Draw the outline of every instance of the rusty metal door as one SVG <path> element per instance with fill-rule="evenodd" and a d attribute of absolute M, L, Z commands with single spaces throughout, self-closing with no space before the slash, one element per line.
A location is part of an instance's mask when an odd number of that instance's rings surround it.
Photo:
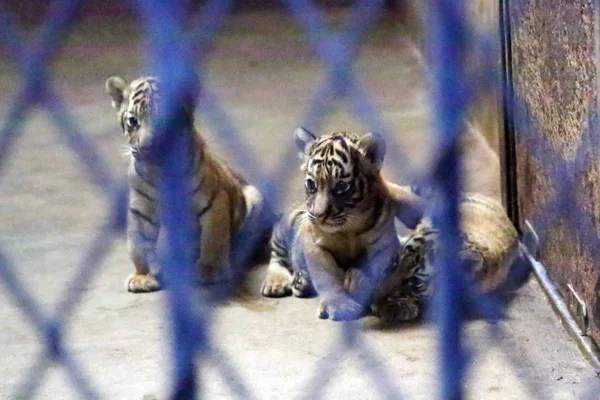
<path fill-rule="evenodd" d="M 553 0 L 542 2 L 527 0 L 504 2 L 505 44 L 505 90 L 515 92 L 506 108 L 510 117 L 506 119 L 505 151 L 507 207 L 514 220 L 521 228 L 525 228 L 524 220 L 528 220 L 540 238 L 540 259 L 568 305 L 583 334 L 600 343 L 600 303 L 599 299 L 600 245 L 599 235 L 600 209 L 600 173 L 597 119 L 597 6 L 590 0 L 569 1 Z"/>

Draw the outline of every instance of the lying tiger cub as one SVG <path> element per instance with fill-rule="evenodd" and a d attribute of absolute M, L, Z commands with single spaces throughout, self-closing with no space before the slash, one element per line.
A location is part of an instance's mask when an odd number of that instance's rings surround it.
<path fill-rule="evenodd" d="M 380 174 L 385 152 L 385 142 L 380 135 L 372 133 L 360 136 L 347 132 L 336 132 L 318 137 L 302 127 L 295 130 L 295 137 L 303 163 L 301 168 L 305 173 L 306 201 L 294 208 L 276 225 L 271 242 L 271 259 L 261 292 L 266 297 L 279 297 L 293 294 L 300 297 L 312 295 L 316 291 L 321 298 L 318 313 L 319 318 L 337 320 L 357 319 L 368 310 L 372 294 L 383 274 L 394 261 L 400 246 L 394 223 L 395 216 L 409 228 L 414 228 L 421 218 L 423 211 L 419 198 L 408 190 L 383 179 Z"/>
<path fill-rule="evenodd" d="M 196 228 L 201 235 L 196 251 L 200 253 L 196 264 L 201 284 L 228 280 L 238 275 L 232 268 L 240 268 L 244 265 L 231 265 L 244 262 L 232 247 L 237 238 L 259 235 L 268 240 L 274 219 L 270 209 L 257 189 L 249 184 L 226 164 L 213 155 L 194 126 L 194 112 L 199 90 L 198 81 L 183 105 L 185 117 L 180 135 L 189 135 L 193 148 L 193 160 L 190 167 L 191 181 L 188 194 L 192 197 Z M 136 270 L 128 276 L 125 282 L 126 290 L 133 292 L 146 292 L 158 290 L 161 286 L 156 276 L 159 269 L 155 253 L 156 244 L 160 229 L 160 222 L 157 212 L 158 193 L 156 187 L 159 168 L 146 157 L 154 132 L 153 121 L 160 106 L 161 82 L 155 77 L 142 77 L 128 84 L 121 77 L 113 76 L 106 81 L 106 88 L 112 99 L 112 104 L 117 112 L 118 120 L 128 142 L 129 166 L 128 175 L 130 188 L 127 235 L 129 253 Z"/>
<path fill-rule="evenodd" d="M 466 273 L 472 278 L 477 293 L 495 293 L 502 296 L 511 296 L 509 292 L 518 289 L 528 277 L 530 269 L 520 247 L 518 233 L 502 206 L 493 198 L 475 193 L 464 193 L 459 204 L 460 218 L 460 231 L 462 242 L 458 255 L 464 263 Z M 422 312 L 423 306 L 433 292 L 432 278 L 435 272 L 433 266 L 437 248 L 439 231 L 432 225 L 429 218 L 425 218 L 409 236 L 404 238 L 398 261 L 390 270 L 376 291 L 372 307 L 373 314 L 388 322 L 406 321 L 417 318 Z M 426 197 L 432 197 L 431 193 Z"/>

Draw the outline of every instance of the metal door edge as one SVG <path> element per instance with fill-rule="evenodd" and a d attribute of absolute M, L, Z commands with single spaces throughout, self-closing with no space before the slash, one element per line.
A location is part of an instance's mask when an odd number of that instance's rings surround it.
<path fill-rule="evenodd" d="M 579 349 L 586 359 L 596 371 L 596 374 L 600 376 L 600 350 L 592 338 L 586 335 L 577 324 L 568 307 L 564 299 L 543 265 L 537 261 L 526 247 L 522 245 L 522 249 L 527 259 L 531 265 L 536 278 L 542 289 L 546 295 L 553 309 L 558 316 L 563 326 L 567 332 L 575 342 Z"/>

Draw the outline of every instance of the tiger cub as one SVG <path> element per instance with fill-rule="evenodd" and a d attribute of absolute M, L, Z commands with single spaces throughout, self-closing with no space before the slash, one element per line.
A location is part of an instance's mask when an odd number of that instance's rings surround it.
<path fill-rule="evenodd" d="M 193 91 L 185 100 L 183 106 L 186 117 L 179 134 L 190 136 L 193 149 L 189 194 L 192 198 L 196 229 L 201 235 L 195 251 L 199 254 L 196 265 L 201 283 L 226 281 L 235 276 L 233 268 L 242 268 L 238 261 L 232 245 L 236 239 L 245 235 L 264 235 L 267 241 L 273 222 L 271 211 L 258 190 L 249 184 L 226 164 L 213 155 L 196 129 L 194 123 L 194 113 L 200 86 L 196 80 Z M 129 166 L 128 172 L 129 186 L 129 201 L 127 235 L 129 253 L 136 270 L 125 279 L 126 290 L 133 292 L 150 292 L 162 288 L 157 276 L 159 270 L 155 249 L 161 226 L 157 213 L 158 192 L 156 187 L 159 168 L 147 157 L 148 147 L 154 135 L 153 119 L 161 106 L 160 100 L 162 83 L 155 77 L 142 77 L 129 83 L 117 76 L 110 76 L 106 82 L 106 89 L 112 99 L 112 105 L 117 112 L 118 120 L 128 142 Z"/>
<path fill-rule="evenodd" d="M 295 132 L 296 143 L 299 147 L 305 179 L 306 200 L 293 209 L 276 225 L 271 242 L 271 259 L 261 291 L 265 297 L 278 297 L 293 294 L 299 297 L 318 294 L 321 299 L 317 316 L 323 319 L 342 320 L 359 318 L 367 309 L 374 289 L 396 255 L 400 246 L 393 220 L 396 216 L 408 227 L 414 228 L 422 216 L 423 211 L 419 198 L 408 190 L 383 179 L 380 173 L 385 153 L 385 142 L 379 134 L 371 133 L 361 136 L 347 132 L 335 132 L 318 138 L 306 129 L 298 128 Z"/>
<path fill-rule="evenodd" d="M 460 216 L 460 231 L 462 238 L 462 247 L 459 251 L 459 258 L 464 262 L 468 272 L 471 276 L 479 293 L 491 293 L 504 287 L 514 267 L 521 259 L 520 247 L 518 233 L 502 206 L 495 200 L 482 194 L 464 193 L 459 206 Z M 419 316 L 423 305 L 434 290 L 431 281 L 434 274 L 433 264 L 436 252 L 439 232 L 426 217 L 409 236 L 403 240 L 397 263 L 391 267 L 381 285 L 378 287 L 372 307 L 373 314 L 388 322 L 413 320 Z"/>

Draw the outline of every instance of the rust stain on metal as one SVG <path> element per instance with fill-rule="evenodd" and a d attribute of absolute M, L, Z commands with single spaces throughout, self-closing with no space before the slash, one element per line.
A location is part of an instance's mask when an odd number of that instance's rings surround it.
<path fill-rule="evenodd" d="M 527 125 L 518 127 L 517 138 L 517 172 L 520 214 L 523 219 L 531 220 L 542 238 L 541 260 L 574 312 L 580 307 L 569 289 L 568 284 L 582 298 L 589 313 L 589 334 L 600 344 L 600 196 L 599 133 L 589 125 L 596 115 L 597 80 L 594 17 L 593 1 L 589 0 L 576 0 L 567 2 L 560 0 L 535 1 L 525 0 L 511 8 L 514 85 L 524 109 L 516 111 L 528 116 Z M 566 190 L 574 194 L 574 204 L 562 204 L 550 213 L 543 211 L 552 199 L 564 195 Z M 577 154 L 583 162 L 581 171 L 573 164 Z M 550 151 L 541 151 L 535 140 L 545 143 Z M 581 226 L 590 226 L 594 229 L 580 231 Z"/>
<path fill-rule="evenodd" d="M 595 104 L 596 88 L 595 45 L 593 7 L 591 1 L 580 1 L 566 2 L 558 0 L 543 2 L 522 2 L 522 8 L 516 17 L 513 32 L 514 71 L 518 76 L 516 80 L 516 92 L 524 98 L 528 109 L 534 117 L 539 129 L 557 153 L 569 160 L 573 158 L 580 143 L 581 134 L 588 129 L 589 113 Z"/>

